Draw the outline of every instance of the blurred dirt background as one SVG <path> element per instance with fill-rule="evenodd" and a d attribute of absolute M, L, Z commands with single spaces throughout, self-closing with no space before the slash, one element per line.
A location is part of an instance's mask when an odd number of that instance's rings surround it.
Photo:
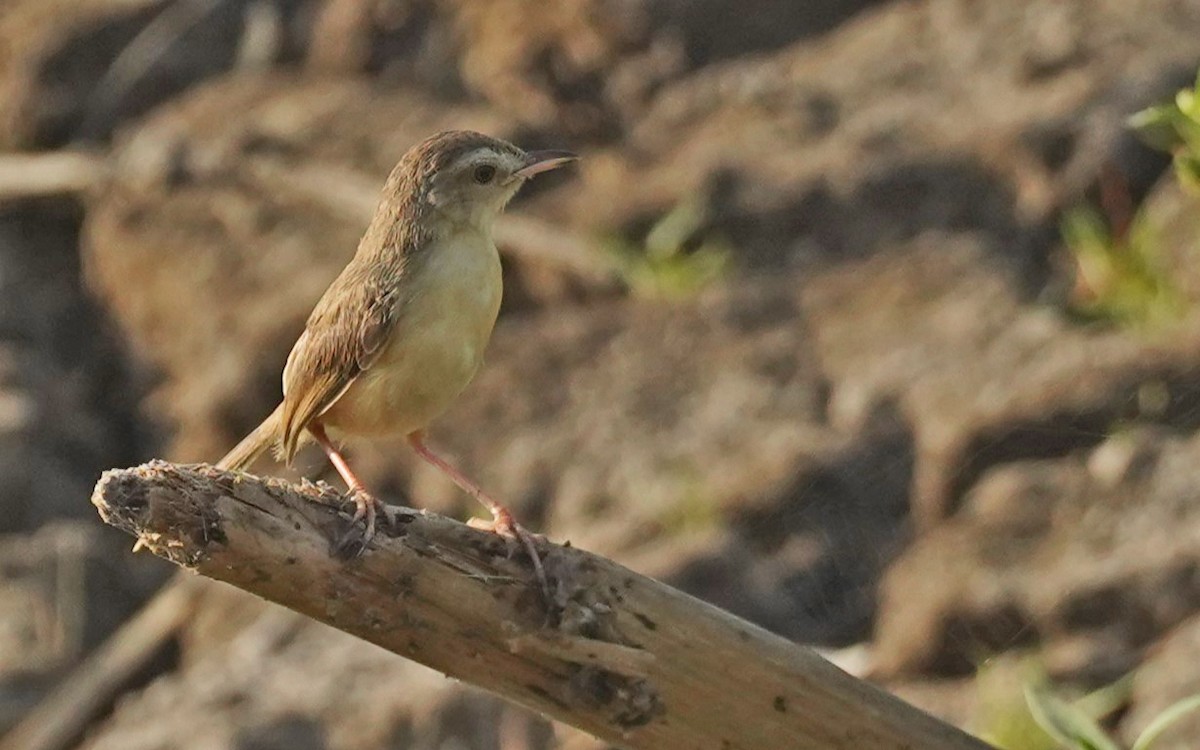
<path fill-rule="evenodd" d="M 541 179 L 514 203 L 502 233 L 507 299 L 484 371 L 432 436 L 537 531 L 611 556 L 796 640 L 819 646 L 908 699 L 965 727 L 984 732 L 996 709 L 978 674 L 1034 654 L 1056 680 L 1087 689 L 1132 673 L 1132 698 L 1111 723 L 1128 738 L 1173 700 L 1200 691 L 1200 317 L 1189 313 L 1167 332 L 1085 321 L 1067 311 L 1078 280 L 1058 228 L 1064 212 L 1115 188 L 1157 221 L 1168 271 L 1188 303 L 1200 299 L 1200 212 L 1177 189 L 1165 156 L 1139 144 L 1124 119 L 1192 81 L 1200 61 L 1200 0 L 752 0 L 0 0 L 0 151 L 86 150 L 105 165 L 83 190 L 0 202 L 0 734 L 14 726 L 150 596 L 169 571 L 100 524 L 87 499 L 100 470 L 147 460 L 214 461 L 275 404 L 281 366 L 314 301 L 351 255 L 383 178 L 408 145 L 441 127 L 480 129 L 531 147 L 570 147 L 584 156 L 575 171 Z M 503 750 L 598 747 L 585 737 L 254 599 L 213 587 L 176 638 L 116 692 L 69 747 L 133 750 Z M 473 505 L 395 444 L 363 446 L 355 454 L 380 495 L 465 518 Z M 651 229 L 682 206 L 693 213 L 676 256 L 654 266 L 643 252 Z M 689 257 L 725 246 L 729 264 L 712 283 L 690 285 Z M 1195 750 L 1200 724 L 1192 722 L 1160 747 Z M 305 453 L 297 473 L 330 479 L 323 459 Z"/>

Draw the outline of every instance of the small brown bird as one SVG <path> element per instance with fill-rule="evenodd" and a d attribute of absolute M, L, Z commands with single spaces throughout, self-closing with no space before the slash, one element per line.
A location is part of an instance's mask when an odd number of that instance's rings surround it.
<path fill-rule="evenodd" d="M 283 403 L 218 463 L 219 468 L 244 469 L 269 447 L 289 463 L 303 443 L 316 440 L 347 484 L 356 504 L 354 523 L 365 519 L 364 543 L 374 535 L 377 510 L 386 508 L 367 492 L 329 435 L 341 438 L 404 434 L 415 452 L 489 509 L 493 521 L 473 524 L 521 541 L 531 556 L 540 580 L 545 580 L 532 538 L 513 518 L 508 510 L 426 445 L 422 431 L 452 403 L 478 371 L 498 313 L 502 295 L 501 266 L 491 232 L 495 218 L 528 178 L 577 159 L 566 151 L 525 152 L 510 143 L 475 132 L 449 131 L 434 135 L 407 151 L 386 181 L 379 206 L 353 258 L 315 306 L 283 369 Z"/>

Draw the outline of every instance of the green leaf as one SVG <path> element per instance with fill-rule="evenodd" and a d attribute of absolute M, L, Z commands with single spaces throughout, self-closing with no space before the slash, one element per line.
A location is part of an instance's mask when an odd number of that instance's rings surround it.
<path fill-rule="evenodd" d="M 1195 119 L 1200 113 L 1200 109 L 1197 104 L 1200 103 L 1194 90 L 1184 89 L 1178 92 L 1175 98 L 1175 105 L 1182 114 Z"/>
<path fill-rule="evenodd" d="M 694 295 L 723 277 L 733 254 L 723 241 L 716 237 L 705 236 L 703 229 L 706 214 L 702 203 L 694 199 L 684 199 L 653 225 L 640 246 L 621 238 L 611 238 L 602 245 L 611 258 L 621 279 L 634 295 L 642 298 L 683 299 Z"/>
<path fill-rule="evenodd" d="M 647 255 L 659 259 L 665 259 L 677 255 L 691 236 L 699 229 L 705 220 L 703 207 L 695 200 L 685 200 L 678 204 L 652 227 L 646 236 L 645 243 Z"/>
<path fill-rule="evenodd" d="M 1099 688 L 1074 701 L 1072 705 L 1089 717 L 1099 719 L 1110 715 L 1128 704 L 1132 694 L 1133 682 L 1133 675 L 1129 674 L 1110 684 Z"/>
<path fill-rule="evenodd" d="M 1078 708 L 1071 705 L 1053 695 L 1042 686 L 1032 683 L 1025 685 L 1026 701 L 1035 720 L 1045 731 L 1066 747 L 1076 750 L 1120 750 L 1119 746 L 1102 730 L 1095 720 Z"/>
<path fill-rule="evenodd" d="M 1136 131 L 1140 139 L 1152 148 L 1168 152 L 1173 151 L 1184 142 L 1178 126 L 1182 116 L 1174 104 L 1163 104 L 1150 107 L 1136 113 L 1128 118 L 1127 125 Z"/>
<path fill-rule="evenodd" d="M 1183 187 L 1190 191 L 1200 193 L 1200 156 L 1183 153 L 1178 153 L 1173 161 L 1176 174 Z"/>
<path fill-rule="evenodd" d="M 1194 695 L 1177 702 L 1159 714 L 1155 718 L 1138 737 L 1130 750 L 1148 750 L 1159 736 L 1171 726 L 1188 715 L 1200 709 L 1200 695 Z"/>
<path fill-rule="evenodd" d="M 1065 242 L 1071 247 L 1081 252 L 1102 252 L 1113 244 L 1109 230 L 1100 214 L 1095 210 L 1087 206 L 1081 206 L 1068 211 L 1062 219 L 1061 232 Z"/>
<path fill-rule="evenodd" d="M 1059 750 L 1059 743 L 1036 724 L 1022 693 L 1022 685 L 1031 681 L 1044 681 L 1044 675 L 1036 657 L 1006 655 L 993 659 L 987 659 L 979 666 L 976 677 L 977 713 L 973 725 L 979 737 L 1000 750 Z"/>
<path fill-rule="evenodd" d="M 1191 152 L 1191 156 L 1200 156 L 1200 112 L 1196 115 L 1191 117 L 1179 117 L 1174 126 L 1182 144 L 1175 150 L 1183 149 Z"/>

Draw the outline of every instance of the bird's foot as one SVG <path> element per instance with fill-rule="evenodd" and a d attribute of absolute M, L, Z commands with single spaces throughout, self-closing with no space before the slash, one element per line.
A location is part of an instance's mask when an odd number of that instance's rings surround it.
<path fill-rule="evenodd" d="M 346 501 L 354 503 L 355 509 L 350 521 L 352 527 L 336 544 L 337 549 L 345 552 L 355 547 L 355 555 L 362 553 L 375 535 L 377 516 L 382 514 L 389 527 L 394 527 L 396 520 L 396 509 L 384 503 L 363 489 L 354 487 Z M 360 522 L 364 523 L 360 528 Z"/>
<path fill-rule="evenodd" d="M 551 601 L 551 592 L 540 555 L 537 550 L 537 543 L 546 541 L 544 536 L 531 533 L 518 523 L 506 508 L 501 507 L 493 510 L 493 517 L 490 521 L 473 517 L 466 522 L 468 526 L 497 534 L 509 543 L 509 557 L 512 557 L 516 542 L 523 546 L 531 561 L 537 578 L 546 597 L 547 602 Z"/>

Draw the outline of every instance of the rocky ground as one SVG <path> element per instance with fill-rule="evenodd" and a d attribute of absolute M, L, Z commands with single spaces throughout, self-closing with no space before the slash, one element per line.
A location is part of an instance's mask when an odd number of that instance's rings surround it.
<path fill-rule="evenodd" d="M 870 676 L 940 715 L 979 729 L 989 708 L 973 677 L 981 666 L 1034 653 L 1056 678 L 1088 688 L 1134 673 L 1132 701 L 1115 728 L 1129 737 L 1174 699 L 1200 691 L 1200 494 L 1200 318 L 1190 315 L 1166 331 L 1088 323 L 1067 312 L 1075 277 L 1058 229 L 1063 213 L 1115 184 L 1160 225 L 1168 270 L 1186 300 L 1200 299 L 1196 205 L 1177 191 L 1163 156 L 1138 144 L 1123 120 L 1191 81 L 1200 62 L 1200 5 L 1193 0 L 1044 0 L 983 4 L 959 0 L 757 0 L 748 14 L 709 0 L 506 0 L 484 4 L 457 0 L 10 0 L 0 11 L 0 147 L 14 152 L 83 147 L 104 155 L 107 176 L 79 195 L 0 204 L 0 542 L 0 731 L 12 725 L 145 598 L 167 572 L 100 527 L 86 498 L 100 469 L 147 459 L 214 460 L 274 405 L 280 367 L 312 304 L 351 254 L 382 178 L 411 143 L 444 126 L 482 129 L 530 147 L 569 146 L 584 155 L 574 173 L 549 176 L 514 203 L 504 239 L 507 297 L 484 371 L 432 437 L 539 531 L 604 553 L 796 640 L 833 649 L 863 643 Z M 89 748 L 587 748 L 589 740 L 334 632 L 228 591 L 210 591 L 178 642 L 77 744 Z M 699 212 L 682 250 L 727 245 L 731 264 L 715 283 L 684 295 L 650 294 L 668 271 L 623 268 L 606 247 L 641 247 L 650 228 L 682 203 Z M 355 457 L 381 494 L 464 517 L 475 509 L 397 444 L 361 447 Z M 319 456 L 304 454 L 298 468 L 312 478 L 327 472 Z M 1194 748 L 1197 724 L 1159 747 Z"/>

